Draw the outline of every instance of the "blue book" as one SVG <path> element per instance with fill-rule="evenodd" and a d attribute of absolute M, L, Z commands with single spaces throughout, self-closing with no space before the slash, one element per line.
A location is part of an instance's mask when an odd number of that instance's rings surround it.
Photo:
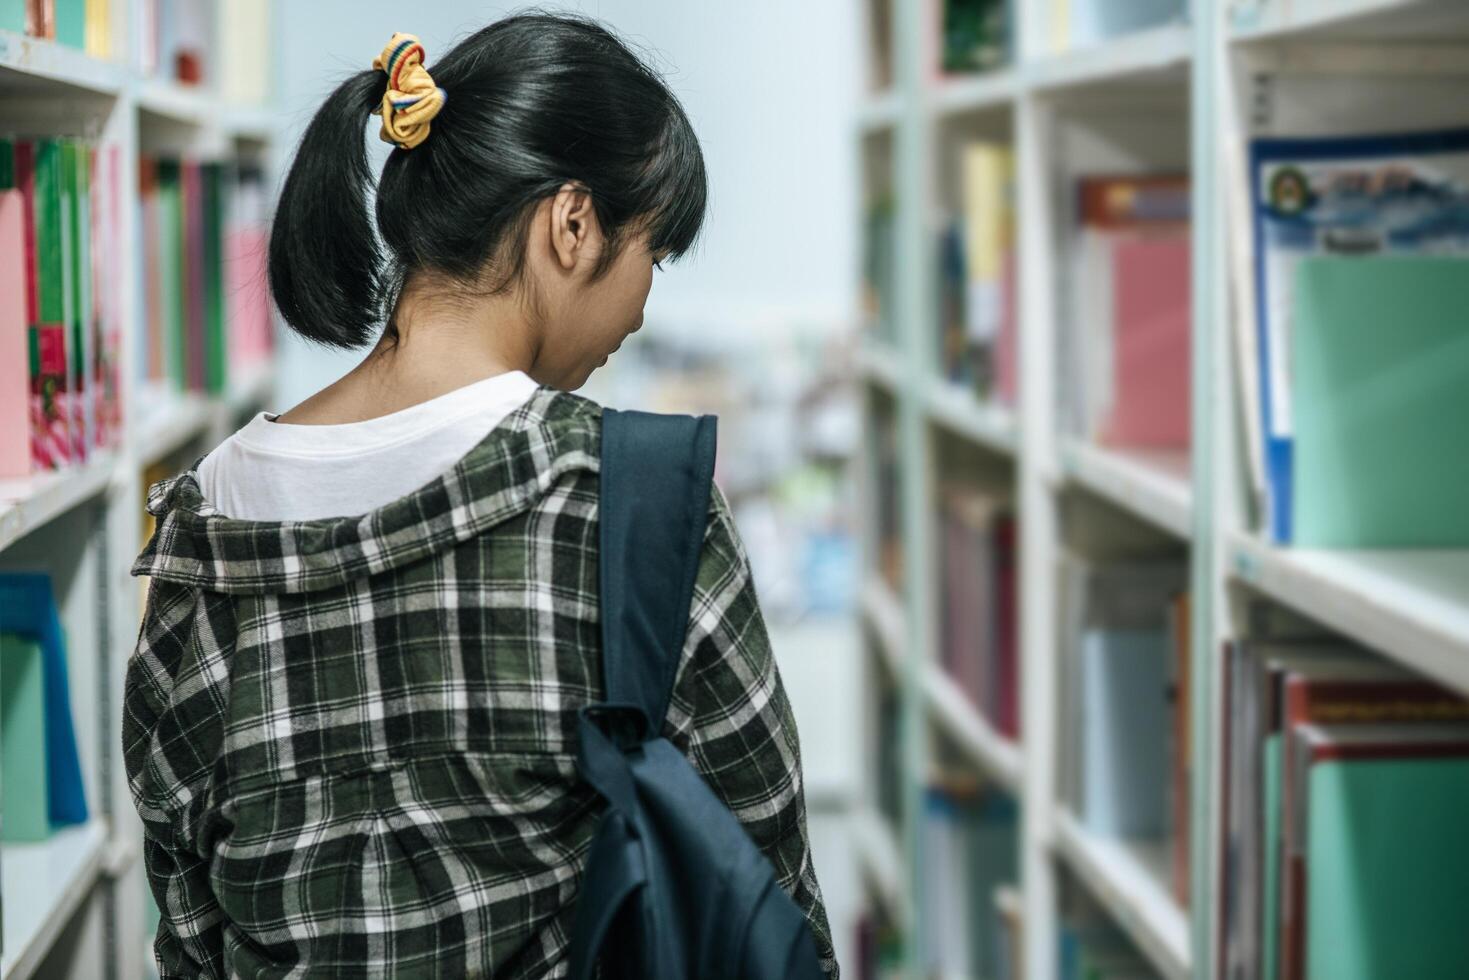
<path fill-rule="evenodd" d="M 49 576 L 38 573 L 0 573 L 0 621 L 6 632 L 32 638 L 41 644 L 45 711 L 45 744 L 50 823 L 55 827 L 87 822 L 88 814 L 71 710 L 64 636 Z"/>
<path fill-rule="evenodd" d="M 1082 823 L 1093 832 L 1111 837 L 1154 839 L 1164 836 L 1167 829 L 1170 713 L 1168 694 L 1171 649 L 1166 631 L 1090 629 L 1083 633 L 1081 649 L 1081 712 Z"/>

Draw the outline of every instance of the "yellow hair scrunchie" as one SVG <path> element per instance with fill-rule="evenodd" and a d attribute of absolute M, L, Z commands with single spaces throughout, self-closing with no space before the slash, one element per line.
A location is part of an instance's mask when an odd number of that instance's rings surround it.
<path fill-rule="evenodd" d="M 371 111 L 382 116 L 380 138 L 404 149 L 413 149 L 426 139 L 430 130 L 430 122 L 439 112 L 448 97 L 443 89 L 436 86 L 431 76 L 423 64 L 425 54 L 423 46 L 415 35 L 395 32 L 391 40 L 374 60 L 372 68 L 388 73 L 388 86 L 380 106 Z"/>

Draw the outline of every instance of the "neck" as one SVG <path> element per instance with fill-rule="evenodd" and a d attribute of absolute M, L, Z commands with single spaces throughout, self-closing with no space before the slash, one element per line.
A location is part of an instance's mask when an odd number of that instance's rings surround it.
<path fill-rule="evenodd" d="M 412 281 L 404 290 L 395 310 L 396 338 L 385 335 L 367 357 L 342 378 L 281 416 L 280 421 L 304 424 L 323 424 L 366 420 L 407 408 L 486 378 L 516 370 L 530 374 L 539 346 L 533 329 L 513 295 L 465 297 Z"/>

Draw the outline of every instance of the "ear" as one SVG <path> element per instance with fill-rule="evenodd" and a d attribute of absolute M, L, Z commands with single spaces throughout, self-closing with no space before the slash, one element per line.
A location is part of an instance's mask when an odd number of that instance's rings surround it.
<path fill-rule="evenodd" d="M 568 181 L 560 188 L 552 199 L 549 211 L 549 237 L 553 252 L 564 270 L 570 271 L 575 268 L 578 259 L 596 245 L 601 236 L 590 192 L 583 185 Z"/>

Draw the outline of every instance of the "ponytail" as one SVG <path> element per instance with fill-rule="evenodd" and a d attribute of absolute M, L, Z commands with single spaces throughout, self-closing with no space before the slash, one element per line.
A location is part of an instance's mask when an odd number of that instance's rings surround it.
<path fill-rule="evenodd" d="M 276 303 L 291 328 L 312 341 L 345 349 L 366 346 L 389 321 L 400 293 L 411 276 L 428 271 L 484 294 L 500 292 L 525 279 L 529 222 L 537 204 L 570 181 L 587 188 L 607 243 L 590 274 L 593 282 L 608 270 L 635 226 L 646 229 L 648 251 L 675 259 L 693 247 L 704 221 L 708 189 L 702 152 L 687 115 L 667 85 L 607 28 L 585 15 L 531 13 L 504 18 L 464 39 L 435 63 L 419 94 L 432 100 L 432 135 L 397 134 L 368 209 L 368 192 L 373 183 L 364 142 L 371 111 L 382 104 L 389 80 L 382 69 L 354 74 L 335 90 L 311 121 L 286 178 L 271 236 L 268 274 Z M 379 57 L 379 66 L 388 66 L 395 48 Z"/>
<path fill-rule="evenodd" d="M 380 103 L 388 82 L 382 71 L 365 71 L 352 75 L 327 98 L 306 130 L 284 183 L 272 228 L 269 250 L 269 283 L 279 311 L 294 330 L 306 338 L 332 347 L 357 348 L 372 341 L 381 318 L 383 295 L 383 258 L 370 217 L 366 198 L 372 178 L 364 137 L 370 111 Z"/>

